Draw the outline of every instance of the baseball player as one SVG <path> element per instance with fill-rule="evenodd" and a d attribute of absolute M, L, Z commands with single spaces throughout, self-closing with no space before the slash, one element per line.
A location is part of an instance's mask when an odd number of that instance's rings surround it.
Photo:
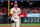
<path fill-rule="evenodd" d="M 21 14 L 21 12 L 20 8 L 16 7 L 18 6 L 17 2 L 14 2 L 14 7 L 10 10 L 10 14 L 11 20 L 13 23 L 12 22 L 12 27 L 15 27 L 15 23 L 16 23 L 16 27 L 20 27 L 21 18 L 20 18 L 19 14 Z"/>

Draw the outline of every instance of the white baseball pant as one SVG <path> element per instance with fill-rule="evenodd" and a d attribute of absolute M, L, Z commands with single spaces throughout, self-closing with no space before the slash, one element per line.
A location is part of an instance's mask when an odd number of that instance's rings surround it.
<path fill-rule="evenodd" d="M 16 27 L 21 27 L 20 26 L 20 23 L 18 18 L 16 22 L 15 20 L 13 24 L 12 22 L 12 27 L 15 27 L 15 25 L 16 23 Z"/>

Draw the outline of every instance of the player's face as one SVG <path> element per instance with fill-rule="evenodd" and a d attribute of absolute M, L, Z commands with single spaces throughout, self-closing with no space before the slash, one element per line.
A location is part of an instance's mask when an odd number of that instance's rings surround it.
<path fill-rule="evenodd" d="M 17 7 L 18 5 L 19 4 L 15 4 L 14 7 Z"/>

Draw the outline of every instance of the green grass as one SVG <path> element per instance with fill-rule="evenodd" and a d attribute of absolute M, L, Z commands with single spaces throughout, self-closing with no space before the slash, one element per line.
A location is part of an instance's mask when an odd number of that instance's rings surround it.
<path fill-rule="evenodd" d="M 23 24 L 19 24 L 22 26 L 40 26 L 40 23 L 21 23 Z M 11 26 L 11 24 L 0 24 L 0 26 Z"/>
<path fill-rule="evenodd" d="M 0 24 L 0 26 L 11 26 L 11 24 Z"/>
<path fill-rule="evenodd" d="M 40 26 L 40 23 L 22 23 L 21 26 Z"/>

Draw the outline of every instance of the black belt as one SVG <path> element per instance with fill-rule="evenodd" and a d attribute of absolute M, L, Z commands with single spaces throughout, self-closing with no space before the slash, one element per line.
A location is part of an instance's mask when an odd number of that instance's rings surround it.
<path fill-rule="evenodd" d="M 17 19 L 19 18 L 15 18 L 13 19 Z"/>

